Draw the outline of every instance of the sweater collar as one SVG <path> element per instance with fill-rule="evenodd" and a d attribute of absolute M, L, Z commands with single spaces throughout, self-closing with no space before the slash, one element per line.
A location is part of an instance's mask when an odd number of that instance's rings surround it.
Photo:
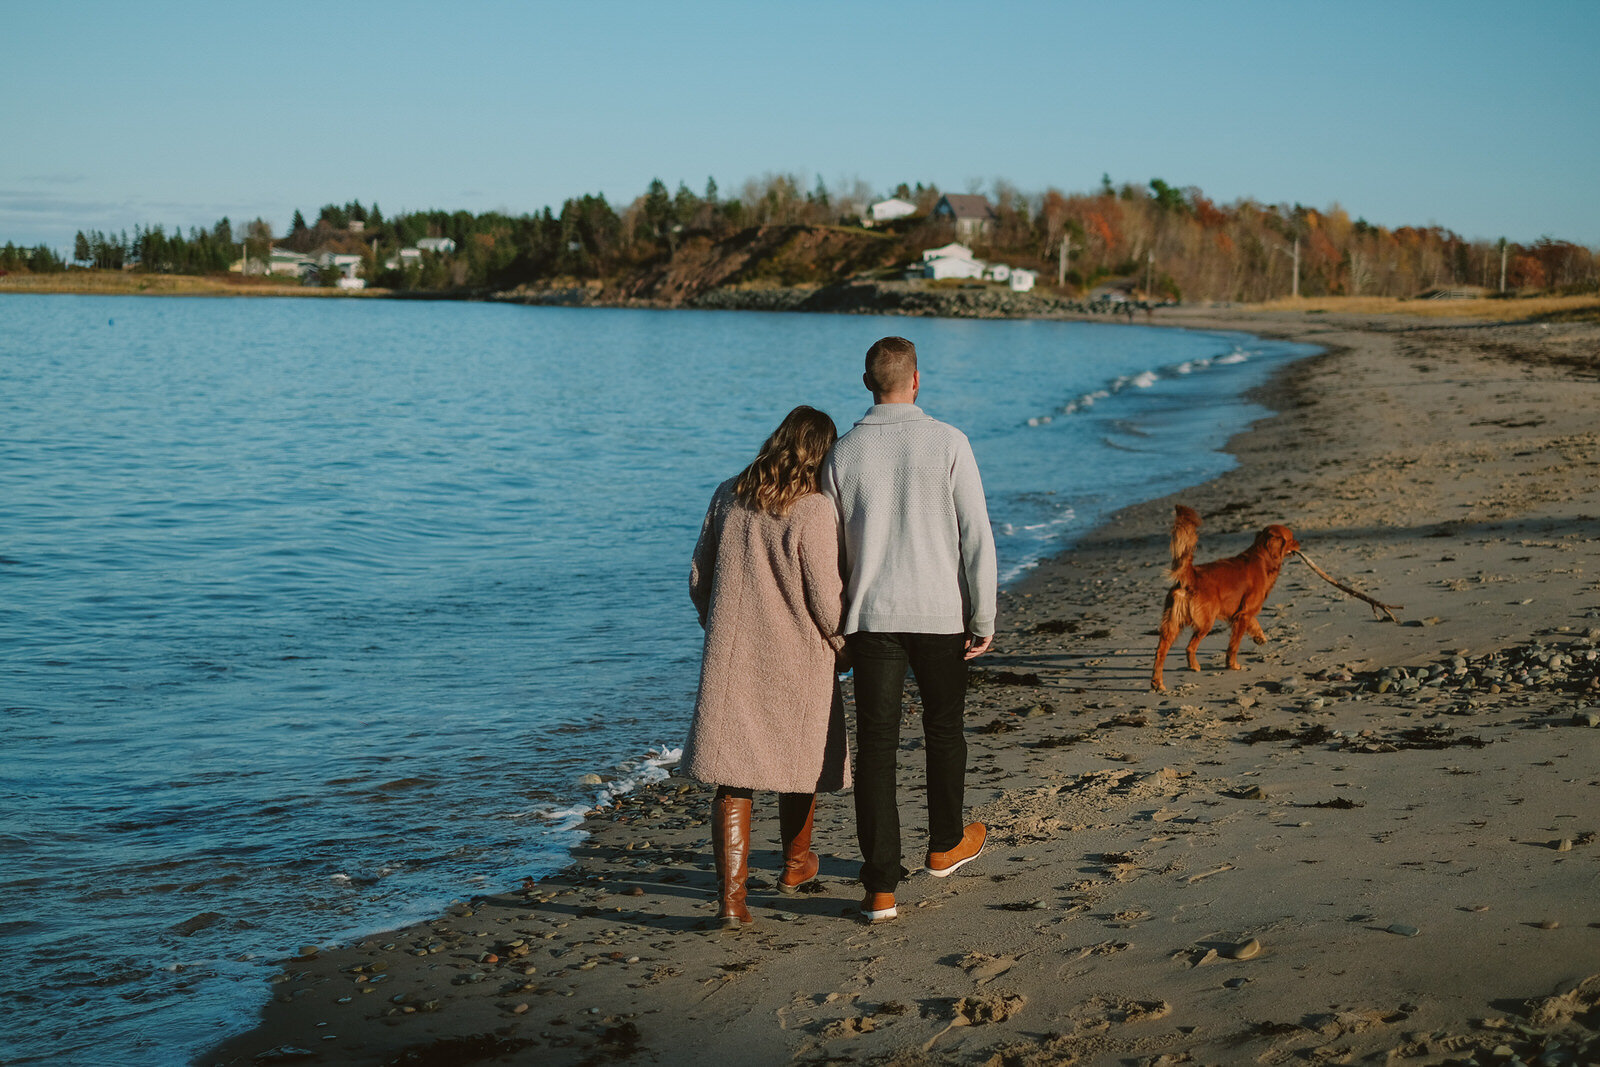
<path fill-rule="evenodd" d="M 930 419 L 917 404 L 891 403 L 887 404 L 874 404 L 855 425 L 904 423 L 911 421 L 926 420 Z"/>

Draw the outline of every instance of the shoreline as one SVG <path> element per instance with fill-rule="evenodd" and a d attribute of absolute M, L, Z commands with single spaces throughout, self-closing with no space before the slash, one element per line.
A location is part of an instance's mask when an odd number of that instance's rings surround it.
<path fill-rule="evenodd" d="M 819 893 L 774 895 L 774 805 L 757 806 L 751 891 L 759 924 L 739 937 L 705 932 L 714 913 L 703 787 L 677 778 L 638 790 L 588 822 L 572 866 L 542 881 L 451 908 L 445 917 L 287 961 L 260 1024 L 194 1062 L 252 1063 L 262 1051 L 292 1046 L 328 1063 L 513 1062 L 520 1051 L 550 1062 L 684 1063 L 731 1050 L 754 1063 L 841 1055 L 880 1062 L 1231 1062 L 1296 1054 L 1359 1056 L 1400 1049 L 1423 1064 L 1504 1047 L 1536 1059 L 1550 1038 L 1596 1051 L 1595 989 L 1530 1015 L 1523 1004 L 1600 971 L 1600 911 L 1590 901 L 1600 862 L 1594 762 L 1600 732 L 1575 726 L 1600 693 L 1566 687 L 1596 677 L 1585 630 L 1600 628 L 1600 596 L 1581 568 L 1600 563 L 1600 499 L 1585 472 L 1600 456 L 1587 414 L 1599 397 L 1600 327 L 1469 325 L 1190 311 L 1158 322 L 1316 343 L 1329 350 L 1283 367 L 1257 395 L 1275 413 L 1228 442 L 1240 465 L 1207 484 L 1123 510 L 1002 594 L 1002 635 L 970 698 L 968 805 L 991 825 L 993 845 L 961 878 L 906 883 L 899 922 L 871 929 L 854 923 L 854 826 L 845 795 L 818 798 Z M 1223 637 L 1201 644 L 1202 676 L 1168 660 L 1169 695 L 1145 691 L 1173 500 L 1201 510 L 1201 559 L 1236 552 L 1260 524 L 1285 521 L 1324 568 L 1382 598 L 1408 604 L 1394 627 L 1290 563 L 1261 618 L 1272 643 L 1243 651 L 1243 673 L 1217 672 Z M 1468 660 L 1468 677 L 1487 676 L 1476 660 L 1538 639 L 1578 659 L 1558 684 L 1507 683 L 1498 693 L 1376 676 L 1377 671 Z M 908 857 L 921 821 L 915 760 L 901 761 Z M 1252 938 L 1261 948 L 1252 959 L 1229 959 Z"/>
<path fill-rule="evenodd" d="M 1356 315 L 1378 320 L 1411 319 L 1433 323 L 1472 322 L 1491 325 L 1527 321 L 1593 321 L 1600 318 L 1600 296 L 1542 296 L 1449 300 L 1356 297 L 1288 298 L 1265 304 L 1095 305 L 1041 290 L 1018 293 L 1004 287 L 851 280 L 816 286 L 753 286 L 712 288 L 683 301 L 604 294 L 600 283 L 557 283 L 500 290 L 420 291 L 377 289 L 348 290 L 300 285 L 247 285 L 208 276 L 116 274 L 108 284 L 53 284 L 54 275 L 0 276 L 0 295 L 55 295 L 334 298 L 464 302 L 541 307 L 655 310 L 718 310 L 994 319 L 1038 319 L 1180 326 L 1192 320 L 1230 319 L 1232 331 L 1258 332 L 1251 323 L 1281 315 Z"/>

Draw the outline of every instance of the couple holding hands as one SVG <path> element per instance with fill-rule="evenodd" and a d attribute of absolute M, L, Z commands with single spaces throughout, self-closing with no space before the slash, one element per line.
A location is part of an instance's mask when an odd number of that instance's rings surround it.
<path fill-rule="evenodd" d="M 855 808 L 861 853 L 862 917 L 870 923 L 895 919 L 895 890 L 903 877 L 896 779 L 903 686 L 908 667 L 916 679 L 923 707 L 929 825 L 925 870 L 942 878 L 976 857 L 983 850 L 987 829 L 979 822 L 964 824 L 966 661 L 987 652 L 995 629 L 996 553 L 979 472 L 966 436 L 916 406 L 920 383 L 915 346 L 901 337 L 885 337 L 868 349 L 864 378 L 874 406 L 841 438 L 828 415 L 804 405 L 789 413 L 745 470 L 717 488 L 705 518 L 691 567 L 690 592 L 706 634 L 699 692 L 681 767 L 690 777 L 718 786 L 713 802 L 712 831 L 722 928 L 739 929 L 754 921 L 745 903 L 753 790 L 777 791 L 784 867 L 777 888 L 790 894 L 817 875 L 819 860 L 810 847 L 816 794 L 852 785 L 838 670 L 853 668 L 856 700 Z"/>

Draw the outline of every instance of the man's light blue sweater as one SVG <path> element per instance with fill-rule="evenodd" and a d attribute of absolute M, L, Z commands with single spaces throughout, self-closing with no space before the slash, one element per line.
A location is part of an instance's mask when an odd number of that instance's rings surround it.
<path fill-rule="evenodd" d="M 846 607 L 841 633 L 860 631 L 993 635 L 996 609 L 996 555 L 982 484 L 969 441 L 960 431 L 929 416 L 914 404 L 876 404 L 836 443 L 821 471 L 821 488 L 834 502 L 841 520 Z"/>

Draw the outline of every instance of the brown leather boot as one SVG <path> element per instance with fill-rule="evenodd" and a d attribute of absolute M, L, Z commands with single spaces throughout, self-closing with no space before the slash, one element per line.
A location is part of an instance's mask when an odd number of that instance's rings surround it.
<path fill-rule="evenodd" d="M 820 866 L 819 857 L 810 849 L 816 798 L 815 794 L 782 793 L 779 797 L 780 830 L 784 860 L 784 870 L 777 883 L 780 892 L 790 894 L 797 892 L 799 887 L 816 876 Z"/>
<path fill-rule="evenodd" d="M 719 895 L 719 919 L 723 929 L 737 930 L 755 921 L 745 905 L 750 839 L 751 799 L 723 795 L 719 793 L 713 802 L 712 836 Z"/>

